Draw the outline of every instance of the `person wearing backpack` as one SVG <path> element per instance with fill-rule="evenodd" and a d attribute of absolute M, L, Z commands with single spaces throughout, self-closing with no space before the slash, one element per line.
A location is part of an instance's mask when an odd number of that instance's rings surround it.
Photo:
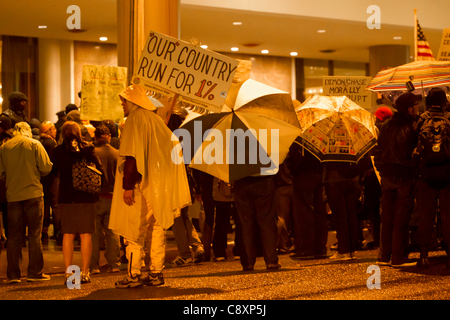
<path fill-rule="evenodd" d="M 375 165 L 380 173 L 382 194 L 381 203 L 382 210 L 381 223 L 380 251 L 377 261 L 378 265 L 390 265 L 396 267 L 403 267 L 415 265 L 416 263 L 408 259 L 409 233 L 409 223 L 414 204 L 414 196 L 415 178 L 412 158 L 413 152 L 417 145 L 417 135 L 413 128 L 418 112 L 421 96 L 408 92 L 399 96 L 395 103 L 396 112 L 381 127 L 378 139 L 378 145 L 375 151 Z"/>
<path fill-rule="evenodd" d="M 442 236 L 444 241 L 447 254 L 449 256 L 448 246 L 450 239 L 450 113 L 446 111 L 448 101 L 445 92 L 439 88 L 432 88 L 428 94 L 426 99 L 426 103 L 428 110 L 421 115 L 417 123 L 417 132 L 419 132 L 419 140 L 417 150 L 419 157 L 419 171 L 420 175 L 417 184 L 417 193 L 416 197 L 419 220 L 418 234 L 421 248 L 420 253 L 420 258 L 417 264 L 419 268 L 428 268 L 428 263 L 427 256 L 429 247 L 431 243 L 433 230 L 435 223 L 437 210 L 441 211 L 440 212 Z M 446 269 L 450 270 L 450 260 L 447 261 Z"/>

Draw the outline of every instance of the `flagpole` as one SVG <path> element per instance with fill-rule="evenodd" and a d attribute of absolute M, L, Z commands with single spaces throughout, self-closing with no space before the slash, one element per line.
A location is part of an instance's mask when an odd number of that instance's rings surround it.
<path fill-rule="evenodd" d="M 417 44 L 417 31 L 418 33 L 417 26 L 417 15 L 416 13 L 417 11 L 418 10 L 414 9 L 414 44 L 415 60 L 413 61 L 417 61 L 417 49 L 418 51 Z"/>

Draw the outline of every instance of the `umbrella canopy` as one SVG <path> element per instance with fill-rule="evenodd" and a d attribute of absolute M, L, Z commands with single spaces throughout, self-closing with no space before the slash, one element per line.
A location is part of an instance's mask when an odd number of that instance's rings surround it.
<path fill-rule="evenodd" d="M 396 67 L 380 71 L 372 80 L 365 90 L 372 91 L 407 91 L 406 82 L 411 81 L 416 88 L 426 88 L 440 86 L 450 84 L 450 61 L 416 61 Z M 412 80 L 409 79 L 413 76 Z"/>
<path fill-rule="evenodd" d="M 361 107 L 345 96 L 325 96 L 313 95 L 297 108 L 296 112 L 302 131 L 296 142 L 306 148 L 322 162 L 330 161 L 357 162 L 375 145 L 377 136 L 375 126 L 375 117 L 369 112 Z"/>
<path fill-rule="evenodd" d="M 268 175 L 275 174 L 278 170 L 279 165 L 286 157 L 290 146 L 300 133 L 300 126 L 296 117 L 290 94 L 288 93 L 252 80 L 246 80 L 239 90 L 234 106 L 224 106 L 221 113 L 215 113 L 204 115 L 192 114 L 187 118 L 178 131 L 183 149 L 184 161 L 191 167 L 205 172 L 227 182 L 232 182 L 251 175 Z"/>

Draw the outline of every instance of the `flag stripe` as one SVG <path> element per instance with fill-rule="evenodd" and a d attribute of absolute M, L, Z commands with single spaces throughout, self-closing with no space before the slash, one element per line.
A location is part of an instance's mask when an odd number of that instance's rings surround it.
<path fill-rule="evenodd" d="M 434 57 L 427 41 L 418 21 L 417 19 L 417 61 L 430 60 L 434 61 Z"/>

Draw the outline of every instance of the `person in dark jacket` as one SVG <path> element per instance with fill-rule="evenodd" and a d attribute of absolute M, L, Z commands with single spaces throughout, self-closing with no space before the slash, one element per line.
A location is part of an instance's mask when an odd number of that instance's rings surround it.
<path fill-rule="evenodd" d="M 314 155 L 294 142 L 290 149 L 289 156 L 289 168 L 293 178 L 293 207 L 294 235 L 295 253 L 290 254 L 291 258 L 305 258 L 320 257 L 326 255 L 327 251 L 326 247 L 328 234 L 327 217 L 324 200 L 324 185 L 322 181 L 324 166 Z"/>
<path fill-rule="evenodd" d="M 90 282 L 89 268 L 92 250 L 92 243 L 91 234 L 95 232 L 95 204 L 99 198 L 98 194 L 89 194 L 76 190 L 73 185 L 72 169 L 73 165 L 84 158 L 89 162 L 94 163 L 96 168 L 102 172 L 102 178 L 104 175 L 103 169 L 100 161 L 95 152 L 94 145 L 82 140 L 79 125 L 72 121 L 68 121 L 63 125 L 61 133 L 63 142 L 54 149 L 53 155 L 55 172 L 59 172 L 60 179 L 60 183 L 58 199 L 58 206 L 60 215 L 61 229 L 63 236 L 63 253 L 66 270 L 72 265 L 73 253 L 73 242 L 77 233 L 81 236 L 81 253 L 83 265 L 81 269 L 81 283 Z M 66 274 L 66 279 L 72 274 Z"/>
<path fill-rule="evenodd" d="M 441 230 L 445 245 L 447 256 L 449 256 L 448 246 L 450 243 L 450 159 L 443 158 L 433 163 L 425 163 L 424 158 L 420 163 L 420 176 L 417 182 L 417 193 L 416 197 L 418 214 L 419 218 L 418 225 L 418 232 L 421 249 L 418 267 L 423 268 L 428 268 L 428 263 L 427 255 L 429 247 L 432 241 L 433 230 L 435 225 L 438 202 L 441 220 Z M 450 113 L 446 112 L 448 102 L 445 91 L 440 88 L 432 88 L 428 94 L 426 99 L 426 103 L 428 110 L 421 115 L 417 123 L 416 131 L 419 133 L 427 119 L 433 117 L 438 116 L 446 118 L 450 120 Z M 450 261 L 448 258 L 446 268 L 450 270 Z M 419 150 L 419 158 L 423 156 L 423 151 Z M 450 130 L 450 121 L 447 124 L 447 130 Z M 439 146 L 444 150 L 444 146 Z"/>
<path fill-rule="evenodd" d="M 386 265 L 391 261 L 391 265 L 401 267 L 415 265 L 415 262 L 408 259 L 409 232 L 409 223 L 414 204 L 414 196 L 415 178 L 412 156 L 417 143 L 417 136 L 414 130 L 414 125 L 418 112 L 421 96 L 410 93 L 403 93 L 395 102 L 396 111 L 390 119 L 385 122 L 381 128 L 378 140 L 378 145 L 375 155 L 375 164 L 381 176 L 382 197 L 381 202 L 382 209 L 381 224 L 381 244 L 377 264 Z"/>
<path fill-rule="evenodd" d="M 21 92 L 12 92 L 8 97 L 10 108 L 5 110 L 1 115 L 5 115 L 11 119 L 12 123 L 12 127 L 19 122 L 29 122 L 29 121 L 25 112 L 25 107 L 26 109 L 28 99 L 26 95 Z"/>
<path fill-rule="evenodd" d="M 44 217 L 42 237 L 43 241 L 48 239 L 48 228 L 51 222 L 50 217 L 51 215 L 54 229 L 54 237 L 58 239 L 58 243 L 60 243 L 60 238 L 59 218 L 57 204 L 58 206 L 58 200 L 59 178 L 57 173 L 52 168 L 52 172 L 46 176 L 41 178 L 41 183 L 43 184 L 44 196 Z M 40 128 L 40 141 L 47 152 L 51 161 L 53 162 L 53 150 L 57 145 L 56 138 L 57 129 L 51 121 L 44 121 Z"/>
<path fill-rule="evenodd" d="M 100 246 L 99 237 L 101 230 L 105 231 L 106 245 L 105 255 L 108 265 L 108 272 L 119 272 L 120 260 L 120 255 L 119 236 L 112 231 L 109 227 L 111 205 L 114 188 L 117 163 L 119 156 L 119 151 L 110 145 L 111 136 L 110 131 L 103 123 L 95 129 L 95 151 L 101 162 L 105 173 L 105 177 L 102 189 L 99 194 L 99 199 L 96 205 L 96 232 L 92 235 L 93 247 L 90 269 L 92 274 L 100 273 L 99 267 L 100 255 Z"/>

